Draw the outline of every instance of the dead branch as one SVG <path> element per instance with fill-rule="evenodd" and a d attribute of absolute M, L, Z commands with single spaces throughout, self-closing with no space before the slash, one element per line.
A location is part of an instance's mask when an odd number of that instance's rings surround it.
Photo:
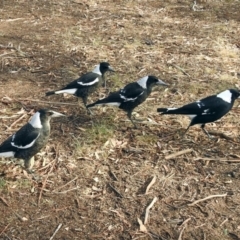
<path fill-rule="evenodd" d="M 78 176 L 76 177 L 65 184 L 55 189 L 54 191 L 55 193 L 57 189 L 58 190 L 66 186 L 72 182 L 78 179 Z"/>
<path fill-rule="evenodd" d="M 11 223 L 7 224 L 4 228 L 0 233 L 0 236 L 4 233 L 10 224 Z"/>
<path fill-rule="evenodd" d="M 187 226 L 187 223 L 192 219 L 190 218 L 187 219 L 183 222 L 181 226 L 183 226 L 182 230 L 181 230 L 179 235 L 178 240 L 182 240 L 182 236 L 184 231 Z"/>
<path fill-rule="evenodd" d="M 27 114 L 23 114 L 23 115 L 11 124 L 6 130 L 6 131 L 10 130 L 10 129 L 24 118 L 28 115 Z"/>
<path fill-rule="evenodd" d="M 123 198 L 123 195 L 115 188 L 109 183 L 108 184 L 113 191 L 120 197 Z"/>
<path fill-rule="evenodd" d="M 79 189 L 80 187 L 79 186 L 71 189 L 65 190 L 67 191 L 57 192 L 52 192 L 55 194 L 66 194 L 68 192 Z"/>
<path fill-rule="evenodd" d="M 217 136 L 224 139 L 232 141 L 235 141 L 234 138 L 227 135 L 221 132 L 213 131 L 209 131 L 207 132 L 211 135 Z"/>
<path fill-rule="evenodd" d="M 176 157 L 184 154 L 189 153 L 193 151 L 193 149 L 187 149 L 180 151 L 169 155 L 164 157 L 166 158 L 164 159 L 168 160 Z"/>
<path fill-rule="evenodd" d="M 169 64 L 179 70 L 185 75 L 187 75 L 190 79 L 190 75 L 182 68 L 174 64 Z"/>
<path fill-rule="evenodd" d="M 146 209 L 145 217 L 144 221 L 144 225 L 147 224 L 149 216 L 149 214 L 150 210 L 158 199 L 159 198 L 155 197 L 154 198 L 150 204 Z"/>
<path fill-rule="evenodd" d="M 148 233 L 148 231 L 144 224 L 143 223 L 139 217 L 138 219 L 137 219 L 140 226 L 140 231 L 146 233 Z"/>
<path fill-rule="evenodd" d="M 9 205 L 6 200 L 2 197 L 0 197 L 0 199 L 8 208 L 9 206 Z"/>
<path fill-rule="evenodd" d="M 199 203 L 200 202 L 205 201 L 212 198 L 223 197 L 227 196 L 227 193 L 223 194 L 215 195 L 211 195 L 205 198 L 194 201 L 193 203 L 187 204 L 189 206 L 193 206 Z"/>
<path fill-rule="evenodd" d="M 148 193 L 150 189 L 156 181 L 156 175 L 154 175 L 154 176 L 149 184 L 146 189 L 145 194 L 149 194 Z"/>
<path fill-rule="evenodd" d="M 240 162 L 240 159 L 233 159 L 219 158 L 209 158 L 199 157 L 192 160 L 196 161 L 200 160 L 207 161 L 211 161 L 226 162 L 231 162 L 235 163 Z"/>
<path fill-rule="evenodd" d="M 59 224 L 57 228 L 53 234 L 50 238 L 49 240 L 52 240 L 56 234 L 60 229 L 62 227 L 62 223 L 60 224 Z"/>
<path fill-rule="evenodd" d="M 51 104 L 66 105 L 78 106 L 78 104 L 71 103 L 57 102 L 52 102 L 39 100 L 33 99 L 18 99 L 18 101 L 30 101 L 44 103 Z"/>

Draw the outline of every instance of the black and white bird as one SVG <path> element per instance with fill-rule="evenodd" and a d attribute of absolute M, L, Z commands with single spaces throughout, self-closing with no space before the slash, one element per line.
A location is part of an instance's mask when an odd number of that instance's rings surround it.
<path fill-rule="evenodd" d="M 47 96 L 55 94 L 60 94 L 65 93 L 77 96 L 77 97 L 82 98 L 85 108 L 87 104 L 88 95 L 94 92 L 100 86 L 104 83 L 106 88 L 106 82 L 104 76 L 104 75 L 107 71 L 111 71 L 114 72 L 114 70 L 110 65 L 108 62 L 101 62 L 100 64 L 96 66 L 92 72 L 88 72 L 84 74 L 79 78 L 73 81 L 63 88 L 59 90 L 47 92 L 46 95 Z"/>
<path fill-rule="evenodd" d="M 221 118 L 231 110 L 236 99 L 239 98 L 240 94 L 239 90 L 232 89 L 228 89 L 215 95 L 209 96 L 200 100 L 183 106 L 179 108 L 159 108 L 156 110 L 162 114 L 178 114 L 187 115 L 191 120 L 189 125 L 185 132 L 186 133 L 190 127 L 196 124 L 200 124 L 203 131 L 210 139 L 211 137 L 204 127 L 206 123 L 213 122 Z"/>
<path fill-rule="evenodd" d="M 147 98 L 150 94 L 154 85 L 162 85 L 167 86 L 167 84 L 161 80 L 154 76 L 145 76 L 136 82 L 130 83 L 123 88 L 118 91 L 111 93 L 110 94 L 110 95 L 105 98 L 99 100 L 94 103 L 87 105 L 87 109 L 97 105 L 105 105 L 116 106 L 125 111 L 126 112 L 128 117 L 136 128 L 136 126 L 132 119 L 132 112 L 134 108 L 135 108 L 147 99 Z"/>
<path fill-rule="evenodd" d="M 24 160 L 24 165 L 27 170 L 30 171 L 34 163 L 34 155 L 38 153 L 47 143 L 50 133 L 50 122 L 51 118 L 64 116 L 66 116 L 62 114 L 51 110 L 45 109 L 41 109 L 34 114 L 29 122 L 21 128 L 14 134 L 11 136 L 0 145 L 0 157 L 12 157 Z"/>

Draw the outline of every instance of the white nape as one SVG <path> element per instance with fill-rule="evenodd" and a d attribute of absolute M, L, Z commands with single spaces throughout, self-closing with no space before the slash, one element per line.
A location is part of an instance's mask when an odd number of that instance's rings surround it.
<path fill-rule="evenodd" d="M 75 93 L 77 90 L 77 88 L 73 88 L 71 89 L 66 89 L 55 91 L 55 94 L 60 94 L 64 93 L 71 94 L 75 94 Z"/>
<path fill-rule="evenodd" d="M 4 152 L 0 153 L 0 157 L 14 157 L 15 153 L 16 152 L 10 151 L 8 152 Z"/>
<path fill-rule="evenodd" d="M 102 74 L 100 70 L 100 64 L 96 66 L 92 72 L 97 74 L 101 76 Z"/>
<path fill-rule="evenodd" d="M 142 88 L 147 89 L 147 84 L 148 76 L 146 76 L 142 78 L 137 81 L 137 82 Z"/>
<path fill-rule="evenodd" d="M 40 132 L 37 137 L 30 143 L 24 146 L 16 145 L 15 146 L 14 142 L 11 142 L 11 145 L 17 148 L 22 149 L 26 149 L 32 147 L 33 145 L 40 135 Z"/>
<path fill-rule="evenodd" d="M 226 90 L 222 92 L 217 95 L 217 97 L 218 97 L 225 101 L 226 102 L 231 103 L 232 99 L 232 93 L 228 90 Z"/>
<path fill-rule="evenodd" d="M 81 82 L 76 82 L 80 85 L 85 86 L 90 86 L 95 84 L 95 83 L 99 82 L 99 78 L 96 78 L 96 79 L 90 82 L 85 83 Z"/>
<path fill-rule="evenodd" d="M 38 112 L 36 112 L 33 116 L 29 122 L 32 126 L 32 127 L 37 128 L 42 128 L 41 120 L 40 117 L 40 113 Z"/>

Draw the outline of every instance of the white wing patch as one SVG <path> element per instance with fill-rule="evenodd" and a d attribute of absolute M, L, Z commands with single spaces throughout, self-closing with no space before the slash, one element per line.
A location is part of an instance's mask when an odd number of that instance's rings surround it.
<path fill-rule="evenodd" d="M 16 152 L 10 151 L 8 152 L 4 152 L 0 153 L 0 157 L 14 157 L 15 153 Z"/>
<path fill-rule="evenodd" d="M 166 112 L 167 110 L 167 112 L 173 110 L 178 109 L 176 108 L 167 108 Z"/>
<path fill-rule="evenodd" d="M 89 86 L 93 85 L 98 82 L 99 82 L 99 78 L 96 78 L 96 79 L 90 82 L 86 83 L 80 82 L 76 82 L 80 85 L 85 86 Z"/>
<path fill-rule="evenodd" d="M 38 112 L 36 112 L 33 116 L 29 122 L 34 128 L 42 128 L 42 126 L 40 118 L 40 113 Z M 14 135 L 13 138 L 14 140 Z"/>
<path fill-rule="evenodd" d="M 124 99 L 125 103 L 127 101 L 134 101 L 140 96 L 144 93 L 144 91 L 140 93 L 137 97 L 133 98 L 126 98 L 124 95 L 120 94 L 119 93 L 120 98 Z"/>
<path fill-rule="evenodd" d="M 102 105 L 115 106 L 119 107 L 121 103 L 117 102 L 107 102 L 109 103 L 96 104 L 97 105 Z"/>
<path fill-rule="evenodd" d="M 97 74 L 101 76 L 102 74 L 100 70 L 100 64 L 96 66 L 92 72 Z"/>
<path fill-rule="evenodd" d="M 147 84 L 148 76 L 144 77 L 138 80 L 137 82 L 142 88 L 147 89 Z"/>
<path fill-rule="evenodd" d="M 71 94 L 75 94 L 75 93 L 77 90 L 77 88 L 73 88 L 71 89 L 67 89 L 55 91 L 55 94 L 60 94 L 64 93 Z"/>
<path fill-rule="evenodd" d="M 222 99 L 222 100 L 226 102 L 231 103 L 232 99 L 232 93 L 228 90 L 226 90 L 222 92 L 217 95 L 217 97 Z"/>
<path fill-rule="evenodd" d="M 14 142 L 12 142 L 11 143 L 12 146 L 20 149 L 26 149 L 32 147 L 33 145 L 40 135 L 40 132 L 37 137 L 30 143 L 24 146 L 19 146 L 14 144 Z M 13 137 L 13 141 L 14 141 L 15 135 Z"/>

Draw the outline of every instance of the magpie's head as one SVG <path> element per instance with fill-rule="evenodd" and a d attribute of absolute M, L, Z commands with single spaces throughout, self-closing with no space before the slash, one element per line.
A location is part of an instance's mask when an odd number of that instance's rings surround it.
<path fill-rule="evenodd" d="M 105 72 L 109 71 L 114 72 L 114 70 L 110 65 L 108 62 L 101 62 L 99 65 L 99 69 L 103 76 Z"/>
<path fill-rule="evenodd" d="M 240 98 L 240 91 L 236 89 L 229 89 L 229 91 L 230 91 L 232 95 L 232 99 L 233 101 L 237 99 L 238 98 Z"/>
<path fill-rule="evenodd" d="M 159 85 L 168 86 L 168 84 L 167 84 L 161 80 L 154 76 L 150 75 L 149 77 L 148 75 L 147 82 L 147 87 L 150 87 L 155 85 Z"/>
<path fill-rule="evenodd" d="M 51 118 L 60 117 L 65 116 L 65 115 L 49 109 L 41 109 L 36 113 L 39 113 L 39 116 L 42 123 L 45 122 L 49 122 Z"/>

